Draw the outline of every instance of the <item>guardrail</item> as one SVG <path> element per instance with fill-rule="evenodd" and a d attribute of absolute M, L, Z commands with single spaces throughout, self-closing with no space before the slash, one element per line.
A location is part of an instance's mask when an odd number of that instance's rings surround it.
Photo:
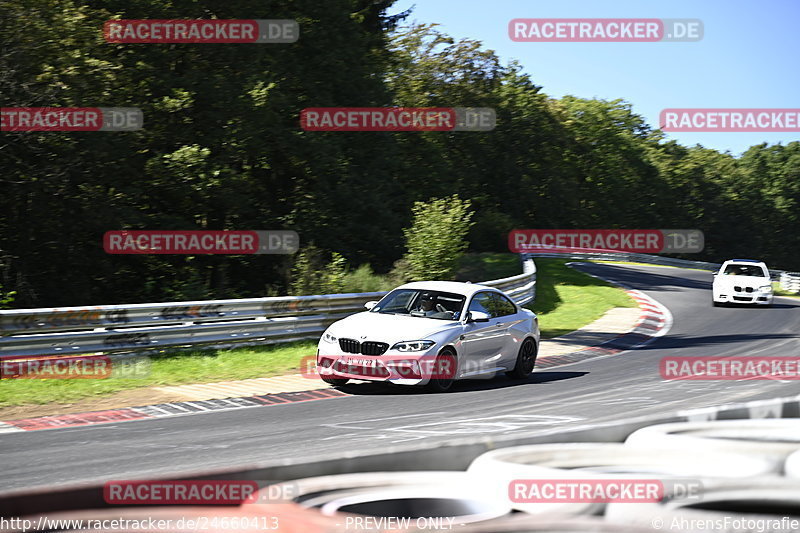
<path fill-rule="evenodd" d="M 574 252 L 564 253 L 538 252 L 533 254 L 523 254 L 528 257 L 563 257 L 574 259 L 623 261 L 632 262 L 645 263 L 686 268 L 692 268 L 717 271 L 721 266 L 721 263 L 713 263 L 680 259 L 639 253 L 617 252 Z"/>
<path fill-rule="evenodd" d="M 250 344 L 271 344 L 318 338 L 331 323 L 362 310 L 367 301 L 380 299 L 386 292 L 363 293 L 159 303 L 13 310 L 0 311 L 0 359 L 19 356 L 64 355 L 91 353 L 147 352 L 206 346 L 224 346 Z M 523 274 L 480 283 L 502 290 L 521 306 L 535 300 L 536 268 L 533 259 L 523 259 Z"/>
<path fill-rule="evenodd" d="M 782 290 L 793 293 L 800 294 L 800 273 L 790 272 L 783 272 L 780 276 L 780 286 Z"/>
<path fill-rule="evenodd" d="M 718 271 L 723 263 L 714 263 L 681 259 L 661 256 L 638 253 L 616 252 L 580 252 L 560 253 L 538 252 L 533 254 L 523 254 L 524 256 L 533 258 L 540 257 L 563 257 L 573 259 L 620 261 L 643 263 L 684 268 L 689 268 L 713 271 Z M 783 282 L 784 276 L 788 276 L 788 283 L 800 283 L 800 273 L 794 273 L 770 269 L 770 275 L 773 280 Z"/>

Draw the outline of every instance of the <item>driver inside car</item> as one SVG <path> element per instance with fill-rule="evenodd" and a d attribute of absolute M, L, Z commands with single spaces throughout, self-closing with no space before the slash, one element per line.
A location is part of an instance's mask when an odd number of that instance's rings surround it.
<path fill-rule="evenodd" d="M 421 297 L 420 307 L 420 311 L 424 313 L 424 316 L 430 316 L 437 313 L 437 311 L 434 307 L 434 300 L 432 296 L 428 294 L 423 294 Z"/>

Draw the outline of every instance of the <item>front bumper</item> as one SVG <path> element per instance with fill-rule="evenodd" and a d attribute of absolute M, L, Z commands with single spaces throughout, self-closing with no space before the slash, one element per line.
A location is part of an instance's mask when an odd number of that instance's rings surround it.
<path fill-rule="evenodd" d="M 713 301 L 721 303 L 725 303 L 759 305 L 771 305 L 773 300 L 773 292 L 767 292 L 755 291 L 751 293 L 743 292 L 727 291 L 724 293 L 719 293 L 715 292 L 713 295 Z"/>
<path fill-rule="evenodd" d="M 440 347 L 435 345 L 426 351 L 420 352 L 401 352 L 390 350 L 379 356 L 364 355 L 343 352 L 338 345 L 324 342 L 319 343 L 316 363 L 318 374 L 329 377 L 389 382 L 401 385 L 426 385 L 434 374 L 434 364 Z"/>

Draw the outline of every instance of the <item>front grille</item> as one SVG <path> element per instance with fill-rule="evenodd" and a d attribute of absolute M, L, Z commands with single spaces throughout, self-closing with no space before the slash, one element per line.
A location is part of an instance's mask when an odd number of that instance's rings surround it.
<path fill-rule="evenodd" d="M 753 301 L 751 297 L 743 297 L 735 296 L 732 298 L 736 301 L 740 301 L 747 302 Z"/>
<path fill-rule="evenodd" d="M 389 346 L 387 343 L 368 341 L 362 343 L 354 339 L 340 338 L 339 343 L 341 350 L 347 353 L 361 354 L 366 355 L 382 355 L 388 350 Z"/>
<path fill-rule="evenodd" d="M 752 293 L 754 288 L 750 287 L 743 288 L 739 286 L 735 286 L 734 289 L 737 292 L 743 292 Z"/>
<path fill-rule="evenodd" d="M 345 352 L 349 353 L 360 354 L 360 342 L 353 339 L 341 338 L 339 340 L 340 349 Z"/>
<path fill-rule="evenodd" d="M 382 355 L 388 350 L 389 346 L 387 343 L 367 341 L 361 344 L 361 353 L 364 355 Z"/>

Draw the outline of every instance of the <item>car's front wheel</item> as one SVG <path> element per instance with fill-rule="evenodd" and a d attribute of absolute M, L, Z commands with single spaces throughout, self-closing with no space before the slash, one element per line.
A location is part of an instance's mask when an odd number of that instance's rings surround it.
<path fill-rule="evenodd" d="M 328 376 L 320 376 L 321 379 L 326 383 L 331 385 L 335 387 L 343 386 L 348 383 L 349 379 L 345 378 L 336 378 Z"/>
<path fill-rule="evenodd" d="M 516 379 L 524 379 L 530 376 L 534 368 L 537 355 L 537 347 L 535 341 L 529 338 L 524 341 L 519 350 L 515 366 L 513 370 L 505 373 L 508 377 Z"/>
<path fill-rule="evenodd" d="M 435 361 L 434 366 L 430 380 L 426 387 L 428 391 L 438 393 L 446 392 L 450 390 L 455 380 L 456 367 L 457 363 L 457 353 L 451 348 L 444 348 L 438 355 Z"/>

